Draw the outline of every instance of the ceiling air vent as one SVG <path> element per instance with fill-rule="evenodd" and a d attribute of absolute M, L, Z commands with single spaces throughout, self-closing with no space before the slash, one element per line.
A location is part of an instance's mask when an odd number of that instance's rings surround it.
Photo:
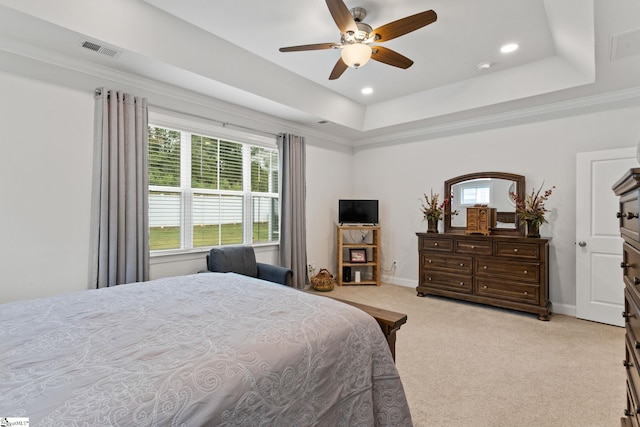
<path fill-rule="evenodd" d="M 116 58 L 121 52 L 115 49 L 98 44 L 98 43 L 86 40 L 81 40 L 81 47 L 113 58 Z"/>

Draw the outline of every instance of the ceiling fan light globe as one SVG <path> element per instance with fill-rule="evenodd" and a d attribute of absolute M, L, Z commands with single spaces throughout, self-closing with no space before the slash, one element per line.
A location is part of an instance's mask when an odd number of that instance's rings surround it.
<path fill-rule="evenodd" d="M 358 68 L 364 66 L 368 62 L 371 57 L 372 50 L 371 46 L 365 44 L 359 43 L 355 43 L 344 46 L 341 52 L 341 57 L 345 64 L 353 68 Z"/>

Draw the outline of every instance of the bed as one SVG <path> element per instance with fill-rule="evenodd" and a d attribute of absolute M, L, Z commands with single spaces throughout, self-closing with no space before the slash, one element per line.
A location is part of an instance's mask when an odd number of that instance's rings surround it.
<path fill-rule="evenodd" d="M 207 273 L 157 280 L 0 305 L 0 413 L 1 417 L 28 417 L 33 426 L 172 426 L 374 426 L 411 426 L 411 417 L 402 385 L 386 341 L 376 321 L 363 311 L 338 301 L 232 273 Z"/>

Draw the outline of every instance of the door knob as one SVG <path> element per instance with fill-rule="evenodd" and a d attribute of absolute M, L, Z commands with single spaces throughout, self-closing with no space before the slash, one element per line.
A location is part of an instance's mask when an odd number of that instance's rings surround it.
<path fill-rule="evenodd" d="M 584 247 L 588 244 L 584 241 L 581 241 L 577 244 L 581 247 Z"/>

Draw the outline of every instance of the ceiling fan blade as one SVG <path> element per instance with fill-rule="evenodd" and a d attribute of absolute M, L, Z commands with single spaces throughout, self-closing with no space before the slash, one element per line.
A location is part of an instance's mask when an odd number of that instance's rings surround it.
<path fill-rule="evenodd" d="M 317 44 L 301 45 L 297 46 L 283 47 L 278 50 L 281 52 L 293 52 L 300 51 L 319 50 L 330 49 L 340 47 L 340 45 L 333 43 L 319 43 Z"/>
<path fill-rule="evenodd" d="M 329 80 L 334 80 L 340 77 L 348 67 L 346 63 L 341 59 L 343 58 L 339 58 L 332 71 L 330 75 Z"/>
<path fill-rule="evenodd" d="M 341 33 L 345 33 L 352 32 L 354 33 L 358 31 L 356 23 L 351 13 L 345 4 L 342 0 L 326 0 L 327 6 L 335 22 Z"/>
<path fill-rule="evenodd" d="M 409 68 L 413 64 L 412 60 L 390 49 L 384 47 L 378 46 L 374 46 L 372 52 L 371 59 L 393 66 L 405 69 Z"/>
<path fill-rule="evenodd" d="M 376 38 L 375 41 L 381 42 L 390 40 L 416 30 L 437 21 L 437 15 L 432 9 L 391 22 L 373 30 Z"/>

